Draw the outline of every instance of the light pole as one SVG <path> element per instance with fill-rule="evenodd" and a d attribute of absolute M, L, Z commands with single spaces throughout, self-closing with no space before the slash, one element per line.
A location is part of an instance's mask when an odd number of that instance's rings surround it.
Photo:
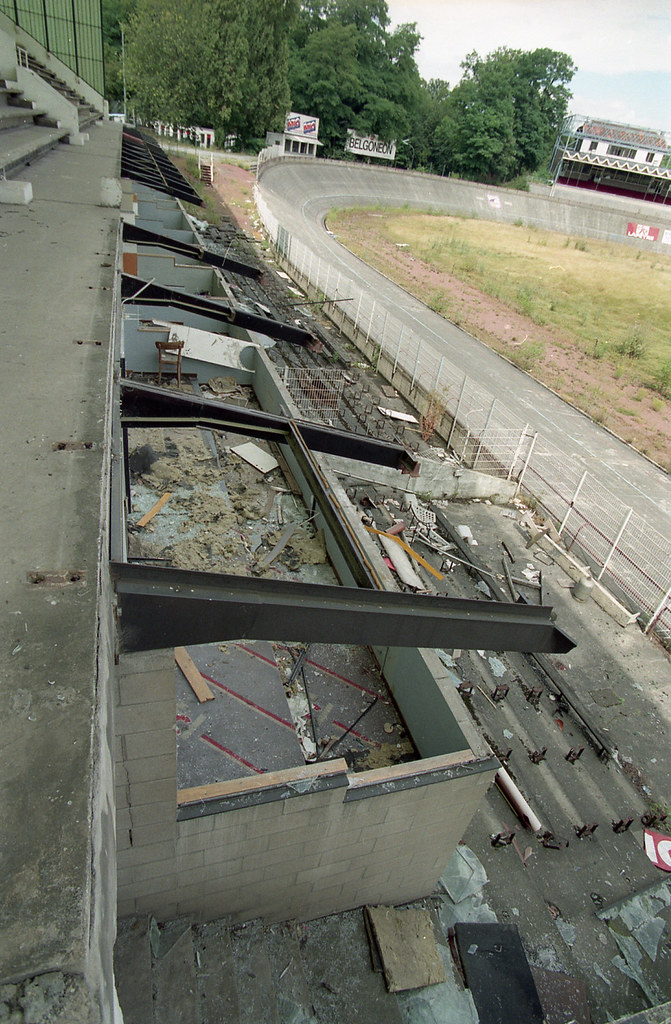
<path fill-rule="evenodd" d="M 402 139 L 402 143 L 409 146 L 411 150 L 411 155 L 410 168 L 411 170 L 414 160 L 414 146 L 411 141 L 410 138 Z"/>
<path fill-rule="evenodd" d="M 120 27 L 121 37 L 122 68 L 123 90 L 123 106 L 124 124 L 126 123 L 127 117 L 127 99 L 126 80 L 125 57 L 125 44 L 123 27 Z"/>

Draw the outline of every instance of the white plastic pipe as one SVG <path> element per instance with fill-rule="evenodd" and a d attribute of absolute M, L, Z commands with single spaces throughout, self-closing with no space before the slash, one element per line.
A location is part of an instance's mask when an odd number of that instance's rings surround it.
<path fill-rule="evenodd" d="M 495 776 L 495 781 L 515 812 L 523 823 L 534 832 L 540 832 L 543 827 L 540 821 L 504 767 L 500 767 Z"/>

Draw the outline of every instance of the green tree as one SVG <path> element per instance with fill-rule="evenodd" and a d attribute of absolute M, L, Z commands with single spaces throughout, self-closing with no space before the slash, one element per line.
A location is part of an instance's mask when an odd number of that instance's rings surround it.
<path fill-rule="evenodd" d="M 135 8 L 135 0 L 102 0 L 102 16 L 103 44 L 105 67 L 105 95 L 113 110 L 122 108 L 123 102 L 122 30 Z"/>
<path fill-rule="evenodd" d="M 287 35 L 297 9 L 297 0 L 246 0 L 245 5 L 236 0 L 135 0 L 135 9 L 129 20 L 126 41 L 127 80 L 137 112 L 146 120 L 158 119 L 188 125 L 195 123 L 213 127 L 219 136 L 234 132 L 246 143 L 282 121 L 289 104 L 287 75 L 288 53 Z"/>
<path fill-rule="evenodd" d="M 501 182 L 535 170 L 549 157 L 552 144 L 566 112 L 570 95 L 568 86 L 576 70 L 572 60 L 565 54 L 545 48 L 529 52 L 500 48 L 483 60 L 475 51 L 468 55 L 462 64 L 465 74 L 447 98 L 444 115 L 434 132 L 435 155 L 447 165 L 450 171 L 475 180 Z"/>
<path fill-rule="evenodd" d="M 288 80 L 288 34 L 298 12 L 298 0 L 246 0 L 244 22 L 248 46 L 248 69 L 243 81 L 242 95 L 238 105 L 237 123 L 239 134 L 246 141 L 254 137 L 264 137 L 266 131 L 281 127 L 290 105 L 290 94 Z"/>
<path fill-rule="evenodd" d="M 388 30 L 390 22 L 386 0 L 308 0 L 302 4 L 292 37 L 289 72 L 293 109 L 320 117 L 320 141 L 325 142 L 325 153 L 339 155 L 344 144 L 347 128 L 380 135 L 388 140 L 407 134 L 421 105 L 421 81 L 414 57 L 420 38 L 414 25 L 401 25 L 392 34 Z"/>

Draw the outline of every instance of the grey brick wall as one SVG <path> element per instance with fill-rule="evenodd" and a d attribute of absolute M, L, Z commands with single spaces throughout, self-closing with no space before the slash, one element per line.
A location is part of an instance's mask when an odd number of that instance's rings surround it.
<path fill-rule="evenodd" d="M 398 903 L 424 896 L 432 890 L 482 798 L 498 764 L 492 758 L 478 757 L 468 750 L 350 776 L 344 759 L 217 785 L 179 795 L 176 786 L 175 693 L 173 651 L 123 657 L 116 678 L 118 899 L 120 915 L 150 912 L 160 919 L 181 915 L 242 921 L 261 916 L 270 921 L 292 918 L 307 919 L 368 903 Z"/>

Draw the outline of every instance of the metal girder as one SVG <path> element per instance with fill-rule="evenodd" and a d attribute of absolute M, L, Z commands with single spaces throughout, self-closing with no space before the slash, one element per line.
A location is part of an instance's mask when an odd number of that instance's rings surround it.
<path fill-rule="evenodd" d="M 288 417 L 229 404 L 201 396 L 123 379 L 121 383 L 121 406 L 122 424 L 127 427 L 178 426 L 198 426 L 218 430 L 225 430 L 261 439 L 289 444 L 298 434 L 307 448 L 327 454 L 334 454 L 396 469 L 403 473 L 418 476 L 419 465 L 402 446 L 314 423 L 298 422 Z"/>
<path fill-rule="evenodd" d="M 122 274 L 122 298 L 126 304 L 169 306 L 207 317 L 229 325 L 233 324 L 244 329 L 256 332 L 278 340 L 287 341 L 316 350 L 322 345 L 305 329 L 233 307 L 225 301 L 192 294 L 174 289 L 127 274 Z"/>
<path fill-rule="evenodd" d="M 450 648 L 567 653 L 575 644 L 551 623 L 551 608 L 388 592 L 251 578 L 112 562 L 110 567 L 117 595 L 117 614 L 121 650 L 131 652 L 242 639 L 257 639 L 409 647 Z"/>
<path fill-rule="evenodd" d="M 122 136 L 121 173 L 160 192 L 203 207 L 204 202 L 159 146 L 147 139 L 134 129 L 125 125 Z"/>
<path fill-rule="evenodd" d="M 221 268 L 240 275 L 255 279 L 262 277 L 262 270 L 226 255 L 223 256 L 206 250 L 199 246 L 180 241 L 165 235 L 154 232 L 124 220 L 123 227 L 123 237 L 124 241 L 152 246 L 156 246 L 214 267 Z"/>

